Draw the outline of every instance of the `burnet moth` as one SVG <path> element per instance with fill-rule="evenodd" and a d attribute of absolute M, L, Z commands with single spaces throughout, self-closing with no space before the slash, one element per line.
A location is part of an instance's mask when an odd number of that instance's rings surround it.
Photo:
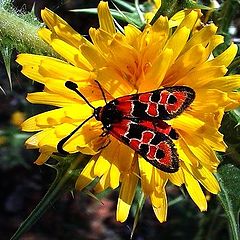
<path fill-rule="evenodd" d="M 103 132 L 102 136 L 111 135 L 123 143 L 127 145 L 135 151 L 151 164 L 157 168 L 165 172 L 172 173 L 178 171 L 179 167 L 179 157 L 176 149 L 173 140 L 177 140 L 179 136 L 175 130 L 163 120 L 169 120 L 178 116 L 192 103 L 195 98 L 195 93 L 192 88 L 185 86 L 180 86 L 166 87 L 161 89 L 148 92 L 123 96 L 107 102 L 101 85 L 96 81 L 101 91 L 106 104 L 105 106 L 95 108 L 78 89 L 78 85 L 70 81 L 66 81 L 65 86 L 79 95 L 93 110 L 93 114 L 85 120 L 73 131 L 59 142 L 57 146 L 58 153 L 68 154 L 63 148 L 64 144 L 89 120 L 94 117 L 97 121 L 101 121 L 103 126 Z"/>

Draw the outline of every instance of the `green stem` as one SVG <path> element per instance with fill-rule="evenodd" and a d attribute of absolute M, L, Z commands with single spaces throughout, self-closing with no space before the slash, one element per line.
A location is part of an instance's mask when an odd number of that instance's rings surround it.
<path fill-rule="evenodd" d="M 15 48 L 20 52 L 34 53 L 43 54 L 47 55 L 54 56 L 54 53 L 50 46 L 48 45 L 38 37 L 37 32 L 40 26 L 35 26 L 34 24 L 30 23 L 20 17 L 22 16 L 17 14 L 7 11 L 0 7 L 0 47 L 6 47 L 4 46 Z"/>
<path fill-rule="evenodd" d="M 58 198 L 64 191 L 65 193 L 67 187 L 69 187 L 71 179 L 73 178 L 73 171 L 77 168 L 79 164 L 85 157 L 83 154 L 81 157 L 76 157 L 72 162 L 63 176 L 59 178 L 57 174 L 57 176 L 55 180 L 45 195 L 36 207 L 20 226 L 10 240 L 18 240 L 24 233 L 30 229 L 32 225 L 36 223 L 38 220 L 46 211 Z"/>
<path fill-rule="evenodd" d="M 141 212 L 146 199 L 146 197 L 144 193 L 140 190 L 140 195 L 138 201 L 137 207 L 134 219 L 133 227 L 131 232 L 130 239 L 134 238 L 133 237 L 133 235 L 135 231 L 138 221 L 140 217 Z"/>
<path fill-rule="evenodd" d="M 238 216 L 235 216 L 233 212 L 231 211 L 229 211 L 229 209 L 226 205 L 224 200 L 222 199 L 220 195 L 218 195 L 220 201 L 225 211 L 226 215 L 228 219 L 229 226 L 229 230 L 230 238 L 233 240 L 240 240 L 240 237 L 239 226 L 240 225 L 236 224 L 236 219 L 238 219 Z"/>

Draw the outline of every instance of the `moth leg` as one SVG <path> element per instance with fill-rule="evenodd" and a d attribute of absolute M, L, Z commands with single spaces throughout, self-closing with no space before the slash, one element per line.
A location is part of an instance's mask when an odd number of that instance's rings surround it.
<path fill-rule="evenodd" d="M 103 131 L 100 135 L 100 137 L 106 137 L 109 133 L 109 131 L 103 127 L 102 129 Z"/>

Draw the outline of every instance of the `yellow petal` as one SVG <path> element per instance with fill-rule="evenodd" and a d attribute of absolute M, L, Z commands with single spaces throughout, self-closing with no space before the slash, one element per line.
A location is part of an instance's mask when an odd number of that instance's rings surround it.
<path fill-rule="evenodd" d="M 179 131 L 182 135 L 181 130 L 187 133 L 192 136 L 190 137 L 198 136 L 204 139 L 205 142 L 211 146 L 216 150 L 220 151 L 224 151 L 226 150 L 226 146 L 223 141 L 223 135 L 219 133 L 217 129 L 213 126 L 211 126 L 207 123 L 205 123 L 199 119 L 191 115 L 184 113 L 183 113 L 176 119 L 169 121 L 173 127 Z"/>
<path fill-rule="evenodd" d="M 127 75 L 134 74 L 135 68 L 137 67 L 134 67 L 136 63 L 137 61 L 138 63 L 138 54 L 136 50 L 131 46 L 127 44 L 121 40 L 114 38 L 109 45 L 109 50 L 111 54 L 112 52 L 112 64 L 116 65 L 116 68 L 118 68 L 122 71 Z M 126 63 L 126 56 L 128 56 L 128 60 Z"/>
<path fill-rule="evenodd" d="M 215 170 L 219 163 L 219 161 L 215 153 L 211 148 L 211 147 L 204 142 L 200 137 L 196 136 L 194 136 L 194 138 L 186 133 L 184 133 L 180 136 L 184 138 L 184 140 L 191 151 L 197 158 L 199 162 L 200 162 L 206 167 L 210 170 Z"/>
<path fill-rule="evenodd" d="M 66 108 L 61 108 L 45 112 L 34 116 L 26 120 L 22 125 L 22 130 L 25 131 L 36 131 L 41 130 L 45 128 L 60 124 L 66 122 L 74 122 L 70 120 L 84 120 L 91 115 L 92 115 L 92 111 L 88 106 L 83 104 L 83 105 L 64 107 Z M 75 109 L 81 109 L 82 114 L 78 114 L 80 113 Z"/>
<path fill-rule="evenodd" d="M 213 35 L 210 39 L 210 40 L 206 48 L 207 51 L 206 52 L 205 60 L 207 60 L 214 49 L 219 45 L 223 43 L 224 43 L 224 37 L 221 35 Z"/>
<path fill-rule="evenodd" d="M 179 157 L 182 161 L 186 162 L 191 165 L 195 167 L 197 167 L 199 163 L 199 162 L 198 158 L 194 155 L 187 145 L 181 135 L 180 138 L 178 141 L 175 142 L 179 144 L 176 145 L 178 151 Z"/>
<path fill-rule="evenodd" d="M 228 104 L 225 108 L 225 111 L 228 111 L 233 109 L 239 107 L 240 103 L 240 93 L 238 92 L 230 92 L 229 94 L 228 92 L 228 96 L 232 101 L 232 102 Z"/>
<path fill-rule="evenodd" d="M 134 155 L 135 151 L 133 150 L 128 146 L 124 144 L 120 144 L 118 148 L 115 150 L 117 150 L 116 153 L 118 157 L 117 162 L 116 161 L 117 166 L 120 170 L 122 172 L 131 172 L 135 169 L 133 169 L 133 164 L 134 166 L 136 165 L 135 160 L 136 162 L 136 158 L 134 161 Z"/>
<path fill-rule="evenodd" d="M 176 129 L 182 130 L 189 133 L 190 134 L 192 134 L 200 129 L 204 126 L 204 122 L 203 122 L 197 118 L 185 112 L 180 115 L 180 116 L 169 121 L 169 122 L 175 130 Z"/>
<path fill-rule="evenodd" d="M 155 167 L 154 166 L 153 173 L 151 184 L 156 187 L 160 187 L 161 189 L 164 188 L 167 182 L 167 173 L 164 172 L 160 170 Z"/>
<path fill-rule="evenodd" d="M 149 56 L 149 60 L 154 59 L 154 54 L 155 54 L 162 50 L 164 45 L 165 45 L 167 40 L 169 36 L 169 25 L 168 18 L 163 16 L 160 16 L 152 26 L 151 28 L 150 25 L 146 25 L 146 26 L 143 32 L 141 40 L 141 48 L 145 49 L 145 45 L 149 47 L 145 50 L 147 55 L 148 51 L 150 52 Z"/>
<path fill-rule="evenodd" d="M 201 14 L 198 10 L 192 10 L 194 11 L 190 11 L 187 15 L 186 12 L 180 11 L 171 18 L 171 20 L 178 19 L 178 21 L 182 19 L 182 20 L 178 28 L 177 29 L 177 30 L 183 28 L 181 27 L 186 27 L 190 30 L 192 30 L 194 27 L 198 19 Z M 183 19 L 183 17 L 185 14 L 186 16 Z"/>
<path fill-rule="evenodd" d="M 41 148 L 39 147 L 43 148 L 40 150 L 43 152 L 56 152 L 56 146 L 59 141 L 54 132 L 54 129 L 47 129 L 45 130 L 40 132 L 34 135 L 27 139 L 26 143 L 25 143 L 28 149 Z M 49 142 L 49 138 L 51 138 L 51 142 Z"/>
<path fill-rule="evenodd" d="M 91 73 L 90 72 L 77 67 L 75 67 L 66 62 L 62 61 L 52 58 L 45 58 L 47 59 L 42 59 L 39 70 L 42 75 L 46 77 L 47 76 L 58 79 L 68 80 L 75 81 L 89 80 L 93 77 Z"/>
<path fill-rule="evenodd" d="M 109 174 L 110 174 L 110 182 L 109 186 L 113 189 L 117 188 L 119 186 L 120 176 L 120 171 L 118 167 L 113 163 L 111 166 Z M 114 157 L 117 158 L 117 157 L 118 156 Z"/>
<path fill-rule="evenodd" d="M 182 11 L 179 11 L 173 15 L 169 21 L 169 27 L 172 28 L 180 25 L 180 24 L 183 20 L 185 17 L 187 12 L 184 10 L 180 10 Z"/>
<path fill-rule="evenodd" d="M 106 65 L 106 62 L 105 58 L 97 48 L 93 45 L 89 46 L 89 45 L 82 44 L 80 48 L 83 55 L 89 62 L 92 66 L 99 69 L 100 68 Z"/>
<path fill-rule="evenodd" d="M 194 168 L 191 166 L 187 164 L 185 164 L 189 171 L 208 191 L 214 194 L 216 194 L 220 191 L 220 187 L 218 183 L 218 182 L 214 176 L 208 169 L 203 166 L 199 166 L 198 168 Z"/>
<path fill-rule="evenodd" d="M 150 195 L 150 199 L 153 206 L 153 207 L 158 208 L 162 207 L 163 203 L 166 199 L 166 195 L 165 188 L 164 188 L 167 181 L 166 180 L 162 187 L 161 186 L 155 187 L 155 188 L 151 194 Z"/>
<path fill-rule="evenodd" d="M 216 89 L 200 89 L 196 91 L 196 97 L 194 101 L 191 106 L 193 110 L 193 111 L 200 112 L 208 113 L 212 113 L 216 111 L 220 108 L 224 107 L 230 103 L 231 101 L 231 99 L 229 99 L 227 93 L 220 91 Z M 206 100 L 207 98 L 207 102 Z"/>
<path fill-rule="evenodd" d="M 177 172 L 169 174 L 168 175 L 169 180 L 175 185 L 177 186 L 181 186 L 184 182 L 184 178 L 183 173 L 181 167 Z"/>
<path fill-rule="evenodd" d="M 45 9 L 41 11 L 41 16 L 44 22 L 46 23 L 50 30 L 54 31 L 60 38 L 74 46 L 78 48 L 81 44 L 87 41 L 85 38 L 84 38 L 72 28 L 70 27 L 68 23 L 61 18 L 56 14 L 50 10 L 46 8 Z"/>
<path fill-rule="evenodd" d="M 214 132 L 213 134 L 212 132 L 213 135 L 206 136 L 204 139 L 205 143 L 206 143 L 212 147 L 215 151 L 225 152 L 227 148 L 227 146 L 223 140 L 223 135 L 219 132 Z M 211 130 L 209 133 L 210 134 L 211 134 Z"/>
<path fill-rule="evenodd" d="M 113 19 L 108 6 L 108 3 L 101 0 L 98 6 L 98 15 L 100 27 L 101 28 L 107 32 L 113 35 L 116 31 L 114 24 Z"/>
<path fill-rule="evenodd" d="M 89 123 L 84 124 L 84 126 L 79 129 L 66 143 L 64 146 L 65 150 L 72 153 L 75 152 L 79 151 L 85 154 L 93 155 L 99 152 L 99 148 L 101 148 L 104 144 L 106 140 L 106 138 L 99 137 L 102 132 L 100 127 L 97 127 L 91 124 L 91 121 L 87 122 Z M 55 127 L 55 133 L 58 138 L 61 139 L 69 134 L 78 126 L 82 123 L 76 123 L 75 125 L 71 124 L 67 124 L 65 123 Z"/>
<path fill-rule="evenodd" d="M 192 67 L 197 65 L 203 61 L 203 57 L 205 52 L 205 48 L 201 45 L 203 44 L 199 44 L 194 46 L 187 51 L 177 59 L 176 60 L 167 73 L 163 83 L 165 85 L 174 85 L 180 79 L 186 75 L 192 70 Z"/>
<path fill-rule="evenodd" d="M 187 43 L 183 51 L 184 52 L 193 47 L 194 45 L 201 44 L 204 46 L 206 46 L 210 40 L 212 35 L 213 36 L 216 32 L 217 30 L 217 27 L 213 24 L 208 24 L 210 25 L 206 26 L 199 31 L 195 33 Z"/>
<path fill-rule="evenodd" d="M 166 221 L 167 217 L 167 200 L 165 192 L 165 191 L 164 189 L 164 193 L 161 199 L 159 199 L 160 201 L 159 207 L 154 207 L 156 206 L 152 205 L 154 212 L 157 218 L 161 223 Z"/>
<path fill-rule="evenodd" d="M 80 191 L 81 190 L 87 186 L 89 184 L 95 179 L 95 177 L 93 173 L 93 168 L 96 160 L 96 156 L 95 156 L 91 158 L 91 159 L 84 168 L 80 174 L 76 182 L 75 187 L 76 189 Z"/>
<path fill-rule="evenodd" d="M 207 209 L 207 203 L 206 199 L 198 182 L 188 171 L 184 165 L 183 163 L 181 167 L 182 167 L 185 181 L 185 185 L 189 194 L 191 197 L 193 201 L 194 201 L 201 211 L 206 211 Z"/>
<path fill-rule="evenodd" d="M 227 76 L 215 78 L 206 82 L 206 84 L 201 86 L 202 88 L 215 89 L 213 88 L 226 92 L 230 92 L 239 88 L 240 84 L 240 75 L 229 75 L 231 76 Z"/>
<path fill-rule="evenodd" d="M 66 87 L 66 81 L 61 81 L 56 79 L 48 78 L 46 81 L 44 91 L 49 92 L 57 93 L 58 94 L 73 100 L 75 105 L 78 104 L 82 105 L 86 104 L 86 101 L 78 94 L 74 92 L 70 89 Z M 78 89 L 82 94 L 83 96 L 87 96 L 88 101 L 91 102 L 92 105 L 97 107 L 105 105 L 105 102 L 103 101 L 103 97 L 102 93 L 100 89 L 96 83 L 91 81 L 83 81 L 77 83 L 78 87 Z M 110 94 L 105 93 L 107 99 L 109 95 Z"/>
<path fill-rule="evenodd" d="M 27 149 L 34 149 L 39 148 L 39 141 L 46 136 L 51 132 L 54 130 L 50 129 L 45 129 L 47 130 L 43 131 L 37 133 L 33 135 L 29 138 L 26 140 L 25 144 Z"/>
<path fill-rule="evenodd" d="M 80 67 L 81 67 L 87 70 L 93 70 L 93 67 L 88 62 L 84 56 L 80 53 L 79 49 L 77 49 L 71 45 L 59 39 L 54 39 L 51 41 L 51 45 L 56 52 L 58 53 L 68 61 L 74 65 Z"/>
<path fill-rule="evenodd" d="M 213 59 L 205 63 L 204 65 L 209 67 L 212 66 L 219 66 L 223 65 L 227 67 L 233 60 L 237 54 L 238 48 L 236 44 L 232 43 L 225 51 Z"/>
<path fill-rule="evenodd" d="M 51 157 L 52 153 L 53 152 L 42 152 L 34 163 L 38 165 L 42 165 L 43 164 Z"/>
<path fill-rule="evenodd" d="M 106 90 L 115 98 L 129 94 L 133 92 L 134 91 L 134 87 L 126 80 L 121 76 L 119 72 L 115 71 L 115 69 L 108 67 L 103 67 L 105 68 L 100 69 L 98 73 L 98 80 L 105 90 Z"/>
<path fill-rule="evenodd" d="M 110 144 L 106 147 L 102 149 L 101 154 L 97 160 L 94 169 L 94 174 L 99 177 L 101 177 L 105 172 L 109 171 L 111 166 L 112 160 L 116 155 L 115 152 L 119 147 L 119 144 L 117 140 L 113 138 L 112 137 Z"/>
<path fill-rule="evenodd" d="M 54 58 L 46 56 L 40 55 L 30 54 L 26 54 L 22 53 L 17 56 L 16 62 L 22 65 L 22 66 L 31 64 L 32 65 L 39 65 L 43 59 L 54 59 Z M 61 60 L 56 59 L 56 61 L 62 62 L 61 61 Z"/>
<path fill-rule="evenodd" d="M 65 107 L 71 105 L 76 104 L 76 101 L 73 99 L 61 96 L 61 95 L 51 93 L 41 92 L 37 92 L 35 93 L 31 93 L 27 95 L 27 100 L 32 103 L 37 104 L 43 104 L 55 106 L 60 107 Z"/>
<path fill-rule="evenodd" d="M 146 195 L 148 195 L 154 190 L 154 186 L 151 184 L 153 173 L 154 175 L 154 167 L 143 158 L 140 156 L 139 155 L 138 162 L 139 160 L 139 165 L 141 180 L 141 185 L 143 190 Z"/>
<path fill-rule="evenodd" d="M 82 68 L 86 70 L 91 70 L 93 69 L 91 65 L 81 53 L 79 50 L 79 48 L 77 48 L 70 44 L 58 38 L 48 30 L 43 28 L 38 31 L 39 36 L 45 41 L 58 53 L 69 62 L 75 66 L 81 67 Z"/>
<path fill-rule="evenodd" d="M 194 89 L 199 88 L 204 85 L 206 84 L 214 78 L 222 77 L 226 74 L 227 70 L 228 69 L 224 66 L 220 66 L 202 67 L 205 65 L 201 64 L 197 67 L 192 70 L 175 83 L 177 85 L 186 85 L 191 87 Z"/>
<path fill-rule="evenodd" d="M 128 24 L 128 25 L 124 27 L 124 31 L 126 38 L 127 43 L 135 48 L 137 47 L 137 42 L 138 44 L 137 38 L 141 35 L 141 31 L 137 28 L 134 26 L 130 24 Z"/>
<path fill-rule="evenodd" d="M 45 83 L 47 80 L 47 78 L 55 78 L 59 80 L 61 80 L 60 79 L 65 81 L 69 80 L 76 81 L 89 80 L 95 77 L 94 76 L 94 75 L 88 71 L 75 67 L 61 60 L 54 58 L 39 55 L 23 54 L 19 54 L 18 57 L 16 61 L 23 66 L 23 67 L 22 71 L 24 75 L 29 76 L 28 77 L 41 83 Z"/>
<path fill-rule="evenodd" d="M 172 61 L 171 65 L 179 55 L 184 47 L 189 37 L 190 31 L 191 30 L 186 27 L 183 27 L 178 30 L 174 32 L 174 33 L 168 41 L 166 45 L 165 44 L 165 49 L 172 49 L 173 53 Z"/>
<path fill-rule="evenodd" d="M 143 80 L 139 87 L 139 92 L 144 92 L 153 90 L 159 88 L 165 76 L 165 74 L 168 69 L 169 68 L 172 61 L 173 55 L 173 50 L 171 49 L 165 49 L 154 62 L 153 62 L 151 67 L 146 74 L 145 77 L 144 82 Z M 163 58 L 164 60 L 164 61 L 162 60 Z"/>
<path fill-rule="evenodd" d="M 104 58 L 108 58 L 110 56 L 109 53 L 109 43 L 112 41 L 113 37 L 112 35 L 102 29 L 89 28 L 89 34 L 93 43 L 94 47 L 101 53 Z"/>
<path fill-rule="evenodd" d="M 138 177 L 133 173 L 124 173 L 121 178 L 122 178 L 122 183 L 120 189 L 119 197 L 118 199 L 116 217 L 117 221 L 123 222 L 127 219 L 132 202 L 135 195 L 135 193 L 138 181 Z M 137 164 L 134 165 L 137 167 Z M 136 168 L 135 171 L 137 171 Z"/>

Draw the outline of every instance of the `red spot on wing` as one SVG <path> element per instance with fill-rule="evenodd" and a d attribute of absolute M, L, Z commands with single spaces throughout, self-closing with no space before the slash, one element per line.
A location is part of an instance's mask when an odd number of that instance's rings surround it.
<path fill-rule="evenodd" d="M 150 142 L 154 136 L 154 133 L 151 131 L 147 131 L 143 132 L 142 136 L 141 143 L 144 143 L 145 144 Z"/>
<path fill-rule="evenodd" d="M 157 161 L 161 164 L 165 165 L 166 166 L 171 166 L 172 164 L 172 152 L 171 147 L 168 143 L 164 142 L 162 142 L 158 145 L 159 149 L 161 149 L 164 153 L 164 157 L 160 159 L 157 159 Z"/>
<path fill-rule="evenodd" d="M 166 135 L 170 135 L 169 134 L 172 128 L 172 127 L 165 122 L 161 120 L 156 120 L 155 122 L 151 121 L 145 121 L 139 122 L 139 125 L 146 126 L 144 127 L 149 128 L 155 131 L 162 133 Z"/>
<path fill-rule="evenodd" d="M 125 135 L 128 130 L 129 124 L 132 122 L 129 120 L 124 119 L 124 120 L 121 121 L 121 122 L 113 124 L 112 127 L 112 131 L 111 129 L 110 134 L 117 138 L 121 140 L 121 137 Z"/>
<path fill-rule="evenodd" d="M 156 155 L 157 147 L 153 145 L 150 145 L 149 147 L 149 151 L 147 155 L 147 156 L 149 159 L 150 160 L 154 160 Z"/>
<path fill-rule="evenodd" d="M 162 142 L 156 146 L 154 145 L 149 145 L 149 151 L 147 155 L 147 158 L 151 161 L 155 161 L 164 166 L 168 167 L 172 165 L 172 152 L 171 147 L 168 143 L 164 142 Z M 158 149 L 162 150 L 164 154 L 164 157 L 160 158 L 157 158 L 157 153 Z"/>
<path fill-rule="evenodd" d="M 139 101 L 143 103 L 149 103 L 150 101 L 150 97 L 151 99 L 152 93 L 150 92 L 145 93 L 139 94 Z"/>
<path fill-rule="evenodd" d="M 147 112 L 150 116 L 155 117 L 157 117 L 159 115 L 158 110 L 158 105 L 154 103 L 149 103 L 148 106 Z"/>
<path fill-rule="evenodd" d="M 127 115 L 130 115 L 132 111 L 132 103 L 131 101 L 127 101 L 125 102 L 119 102 L 121 103 L 117 105 L 117 110 L 121 111 L 119 112 L 123 112 Z"/>
<path fill-rule="evenodd" d="M 187 94 L 184 92 L 175 92 L 171 94 L 178 100 L 173 104 L 166 104 L 166 106 L 165 106 L 167 111 L 170 113 L 177 112 L 183 105 L 184 104 L 187 97 Z"/>
<path fill-rule="evenodd" d="M 164 90 L 161 92 L 160 104 L 165 105 L 167 102 L 168 97 L 170 93 L 168 91 Z"/>
<path fill-rule="evenodd" d="M 133 150 L 138 149 L 139 149 L 141 144 L 142 144 L 141 141 L 140 141 L 136 139 L 131 139 L 130 142 L 131 146 L 135 149 Z"/>

